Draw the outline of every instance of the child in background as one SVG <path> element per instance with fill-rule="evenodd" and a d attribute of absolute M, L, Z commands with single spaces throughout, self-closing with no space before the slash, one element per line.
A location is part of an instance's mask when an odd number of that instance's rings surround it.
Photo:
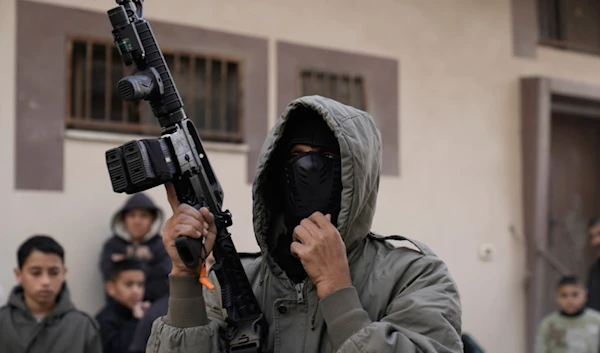
<path fill-rule="evenodd" d="M 133 337 L 138 321 L 144 316 L 144 312 L 150 307 L 150 302 L 143 302 L 145 281 L 145 276 L 142 264 L 138 261 L 134 260 L 124 260 L 114 263 L 110 271 L 108 280 L 105 284 L 106 291 L 109 296 L 108 302 L 104 308 L 99 312 L 96 318 L 100 325 L 100 329 L 104 351 L 106 353 L 127 353 Z"/>
<path fill-rule="evenodd" d="M 18 267 L 14 271 L 19 284 L 13 289 L 6 306 L 0 308 L 0 353 L 42 353 L 53 352 L 76 353 L 102 353 L 98 324 L 90 317 L 76 308 L 71 301 L 65 280 L 66 268 L 64 264 L 64 249 L 50 236 L 37 235 L 27 239 L 19 248 L 17 254 Z"/>
<path fill-rule="evenodd" d="M 145 300 L 152 302 L 161 297 L 169 294 L 169 287 L 168 276 L 172 267 L 171 260 L 164 248 L 160 232 L 164 216 L 162 211 L 145 193 L 137 193 L 129 198 L 121 209 L 114 214 L 111 223 L 113 234 L 104 244 L 101 255 L 100 267 L 102 272 L 104 281 L 108 281 L 110 270 L 114 263 L 127 259 L 140 261 L 144 269 L 146 281 L 145 286 Z"/>
<path fill-rule="evenodd" d="M 539 326 L 538 335 L 536 339 L 536 353 L 600 353 L 600 313 L 585 306 L 587 298 L 586 290 L 579 279 L 575 276 L 565 276 L 560 279 L 557 287 L 556 300 L 559 306 L 559 310 L 546 316 Z"/>

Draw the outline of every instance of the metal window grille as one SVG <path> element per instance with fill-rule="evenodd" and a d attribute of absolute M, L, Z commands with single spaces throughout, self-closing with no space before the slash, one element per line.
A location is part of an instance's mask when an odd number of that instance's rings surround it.
<path fill-rule="evenodd" d="M 595 54 L 600 54 L 600 0 L 538 0 L 539 35 L 541 44 L 552 46 L 569 50 L 584 52 Z"/>
<path fill-rule="evenodd" d="M 160 127 L 147 102 L 131 103 L 122 101 L 116 91 L 117 82 L 123 77 L 132 73 L 133 68 L 129 68 L 124 65 L 114 44 L 109 41 L 82 39 L 73 39 L 68 41 L 69 73 L 69 111 L 67 115 L 67 127 L 71 128 L 142 134 L 156 134 L 160 132 Z M 193 120 L 203 139 L 228 142 L 243 142 L 241 99 L 241 65 L 239 61 L 176 51 L 164 51 L 165 57 L 183 101 L 185 110 L 189 118 Z"/>
<path fill-rule="evenodd" d="M 319 95 L 336 100 L 340 102 L 354 107 L 366 111 L 367 108 L 366 103 L 364 78 L 358 76 L 354 76 L 314 70 L 302 70 L 300 74 L 301 95 Z"/>

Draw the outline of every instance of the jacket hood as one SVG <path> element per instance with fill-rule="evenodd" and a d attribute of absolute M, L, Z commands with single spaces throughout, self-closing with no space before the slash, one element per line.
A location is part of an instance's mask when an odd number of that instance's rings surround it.
<path fill-rule="evenodd" d="M 253 185 L 253 220 L 256 238 L 263 254 L 268 254 L 268 235 L 277 221 L 274 211 L 280 209 L 277 203 L 276 184 L 282 181 L 275 176 L 273 170 L 277 168 L 278 144 L 289 119 L 301 119 L 302 115 L 293 113 L 299 108 L 312 110 L 322 117 L 333 132 L 339 144 L 341 157 L 341 174 L 342 184 L 341 209 L 338 218 L 338 229 L 344 241 L 349 255 L 357 247 L 370 231 L 375 210 L 380 177 L 381 155 L 381 134 L 373 119 L 368 113 L 321 96 L 305 96 L 291 102 L 268 134 L 260 153 Z"/>
<path fill-rule="evenodd" d="M 55 318 L 58 318 L 68 312 L 76 309 L 73 304 L 70 297 L 70 293 L 66 283 L 64 283 L 62 288 L 60 292 L 57 297 L 57 301 L 56 305 L 52 311 L 47 315 L 47 320 L 51 320 Z M 30 312 L 25 303 L 23 287 L 21 286 L 16 286 L 11 293 L 8 301 L 8 305 L 14 307 L 25 314 L 30 313 Z"/>
<path fill-rule="evenodd" d="M 117 211 L 113 216 L 111 222 L 111 229 L 114 234 L 128 241 L 131 241 L 131 237 L 127 231 L 124 222 L 124 213 L 134 209 L 146 209 L 155 212 L 156 217 L 148 233 L 143 238 L 143 242 L 147 241 L 155 235 L 159 234 L 164 218 L 164 212 L 157 206 L 154 203 L 145 193 L 137 193 L 130 197 L 125 203 L 120 210 Z"/>

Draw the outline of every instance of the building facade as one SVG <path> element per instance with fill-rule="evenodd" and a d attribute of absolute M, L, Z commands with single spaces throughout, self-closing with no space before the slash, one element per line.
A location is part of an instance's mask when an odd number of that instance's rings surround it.
<path fill-rule="evenodd" d="M 552 309 L 552 284 L 561 272 L 584 273 L 592 258 L 585 246 L 585 220 L 598 213 L 598 127 L 594 119 L 600 117 L 600 28 L 593 17 L 599 9 L 578 7 L 564 0 L 560 8 L 532 0 L 455 1 L 444 5 L 438 1 L 283 1 L 263 0 L 145 1 L 145 11 L 176 80 L 189 116 L 195 119 L 225 193 L 225 206 L 233 212 L 234 224 L 231 228 L 238 251 L 257 250 L 252 228 L 251 183 L 258 153 L 268 130 L 289 101 L 303 94 L 323 94 L 369 111 L 382 129 L 384 162 L 374 231 L 384 235 L 399 234 L 425 242 L 447 263 L 460 289 L 463 308 L 463 327 L 490 352 L 526 352 L 539 317 Z M 14 283 L 15 249 L 29 234 L 51 234 L 65 246 L 69 285 L 76 305 L 93 314 L 103 301 L 98 263 L 101 245 L 110 234 L 109 219 L 127 196 L 113 193 L 104 161 L 104 151 L 133 139 L 157 135 L 157 126 L 146 104 L 123 105 L 113 86 L 127 72 L 112 43 L 107 10 L 115 5 L 113 1 L 71 0 L 1 0 L 0 5 L 0 76 L 5 84 L 0 85 L 0 195 L 1 222 L 0 291 L 5 297 Z M 163 187 L 148 192 L 163 209 L 169 210 Z"/>

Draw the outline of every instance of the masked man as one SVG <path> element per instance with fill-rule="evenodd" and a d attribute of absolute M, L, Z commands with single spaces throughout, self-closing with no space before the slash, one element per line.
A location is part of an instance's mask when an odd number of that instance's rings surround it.
<path fill-rule="evenodd" d="M 365 112 L 319 96 L 298 98 L 290 104 L 270 132 L 263 146 L 253 187 L 254 232 L 261 252 L 253 256 L 245 256 L 242 261 L 256 297 L 270 327 L 264 344 L 266 352 L 429 352 L 461 352 L 461 308 L 457 288 L 444 263 L 425 245 L 414 241 L 411 247 L 395 247 L 385 238 L 371 232 L 379 184 L 381 161 L 381 135 L 372 117 Z M 174 213 L 164 227 L 164 244 L 173 261 L 173 269 L 170 275 L 170 302 L 168 314 L 156 320 L 148 345 L 152 352 L 220 352 L 224 346 L 218 331 L 225 326 L 217 292 L 204 289 L 198 281 L 198 273 L 185 267 L 178 256 L 174 243 L 180 233 L 193 238 L 206 237 L 206 251 L 211 251 L 216 231 L 212 216 L 207 209 L 196 210 L 187 205 L 180 205 L 171 186 L 167 186 L 167 193 Z"/>

